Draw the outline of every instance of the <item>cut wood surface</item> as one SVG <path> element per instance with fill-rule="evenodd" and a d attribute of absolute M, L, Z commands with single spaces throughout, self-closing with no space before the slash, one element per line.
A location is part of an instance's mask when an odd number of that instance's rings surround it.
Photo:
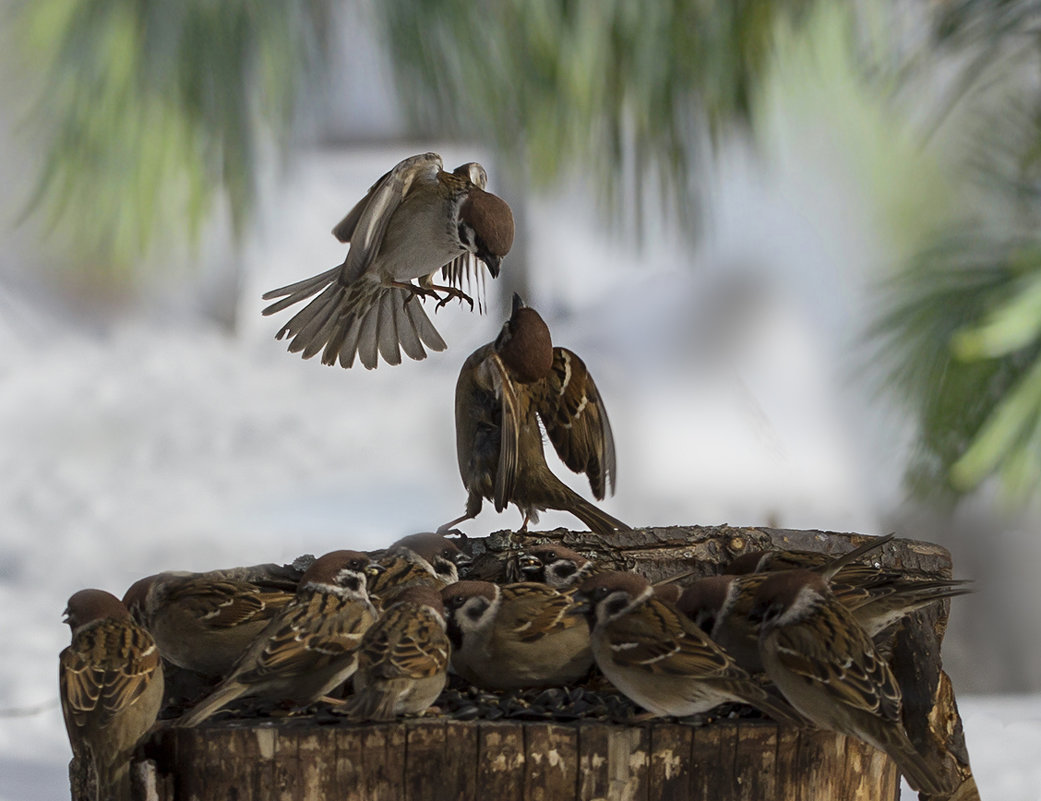
<path fill-rule="evenodd" d="M 659 719 L 625 725 L 593 719 L 567 722 L 456 720 L 438 717 L 359 725 L 325 716 L 215 721 L 196 729 L 164 729 L 144 748 L 146 783 L 138 782 L 139 801 L 268 801 L 470 799 L 568 801 L 582 799 L 708 800 L 759 799 L 854 801 L 898 798 L 899 774 L 888 757 L 856 740 L 821 731 L 783 727 L 762 719 L 724 719 L 700 726 Z M 504 532 L 462 542 L 474 558 L 473 577 L 502 581 L 510 578 L 512 557 L 521 546 L 544 540 L 558 541 L 616 569 L 635 570 L 655 581 L 681 573 L 716 574 L 730 559 L 753 550 L 791 549 L 841 554 L 869 539 L 861 534 L 717 526 L 649 528 L 605 536 L 561 529 L 520 537 Z M 940 650 L 949 607 L 944 603 L 915 614 L 896 629 L 888 646 L 905 701 L 905 725 L 918 748 L 942 754 L 957 788 L 951 799 L 978 799 L 969 764 L 953 689 L 942 669 Z M 935 544 L 897 538 L 865 558 L 870 562 L 936 577 L 951 577 L 950 553 Z"/>

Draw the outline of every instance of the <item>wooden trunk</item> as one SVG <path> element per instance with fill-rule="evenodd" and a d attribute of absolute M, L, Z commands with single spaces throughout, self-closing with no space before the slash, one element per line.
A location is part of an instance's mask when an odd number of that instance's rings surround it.
<path fill-rule="evenodd" d="M 699 728 L 660 720 L 627 727 L 596 722 L 565 724 L 416 720 L 396 724 L 313 726 L 304 721 L 278 725 L 215 724 L 199 730 L 171 730 L 158 737 L 156 801 L 378 801 L 488 801 L 545 801 L 609 799 L 621 801 L 687 801 L 691 799 L 766 799 L 838 801 L 892 801 L 899 796 L 899 773 L 886 755 L 851 739 L 821 731 L 790 731 L 767 721 L 725 721 Z"/>
<path fill-rule="evenodd" d="M 858 741 L 823 731 L 791 729 L 764 720 L 724 719 L 701 727 L 662 719 L 627 725 L 591 720 L 565 723 L 466 721 L 437 718 L 358 726 L 324 717 L 225 721 L 190 729 L 165 729 L 147 744 L 136 787 L 138 801 L 312 801 L 456 799 L 575 801 L 582 799 L 710 800 L 765 799 L 840 801 L 890 800 L 899 797 L 899 775 L 891 759 Z M 562 530 L 530 534 L 523 545 L 545 536 L 621 569 L 635 569 L 654 581 L 681 573 L 714 574 L 729 560 L 747 551 L 778 548 L 841 553 L 866 541 L 861 535 L 724 526 L 651 528 L 608 536 Z M 950 798 L 960 801 L 979 798 L 969 765 L 953 690 L 941 667 L 940 648 L 948 613 L 946 602 L 916 614 L 897 629 L 891 642 L 892 664 L 904 693 L 905 725 L 919 749 L 941 752 L 958 789 Z M 928 543 L 897 539 L 884 546 L 872 559 L 886 566 L 950 578 L 951 558 L 944 548 Z M 508 531 L 465 542 L 474 557 L 474 577 L 506 580 L 517 541 Z"/>

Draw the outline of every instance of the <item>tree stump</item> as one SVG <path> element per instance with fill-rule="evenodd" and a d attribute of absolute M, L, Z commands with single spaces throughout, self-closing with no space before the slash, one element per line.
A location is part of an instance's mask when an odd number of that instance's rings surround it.
<path fill-rule="evenodd" d="M 143 749 L 145 759 L 135 765 L 137 801 L 347 801 L 465 799 L 505 801 L 684 800 L 778 799 L 856 801 L 899 798 L 900 776 L 886 755 L 852 738 L 816 730 L 797 730 L 760 719 L 724 718 L 699 726 L 663 719 L 621 725 L 594 719 L 565 722 L 456 720 L 440 717 L 404 720 L 389 724 L 353 724 L 325 716 L 216 721 L 194 729 L 162 729 Z M 857 534 L 720 526 L 651 528 L 607 536 L 563 530 L 532 533 L 520 539 L 506 531 L 463 543 L 474 557 L 474 577 L 506 581 L 513 551 L 543 538 L 558 541 L 619 569 L 634 569 L 655 581 L 693 570 L 698 576 L 718 573 L 722 564 L 747 551 L 782 548 L 838 554 L 869 539 Z M 959 801 L 977 799 L 953 689 L 942 669 L 940 648 L 947 621 L 946 601 L 910 616 L 890 637 L 891 663 L 903 690 L 905 725 L 919 750 L 941 753 L 957 789 L 949 798 Z M 948 551 L 931 543 L 895 539 L 870 556 L 872 562 L 936 577 L 952 577 Z"/>

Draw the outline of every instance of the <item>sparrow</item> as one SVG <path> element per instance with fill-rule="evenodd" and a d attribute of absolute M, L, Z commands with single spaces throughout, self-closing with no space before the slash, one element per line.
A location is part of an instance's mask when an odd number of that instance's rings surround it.
<path fill-rule="evenodd" d="M 451 540 L 436 533 L 418 533 L 401 538 L 379 556 L 377 560 L 383 570 L 369 580 L 368 591 L 385 609 L 393 602 L 400 591 L 413 586 L 427 586 L 437 590 L 459 581 L 459 567 L 469 565 L 472 560 Z"/>
<path fill-rule="evenodd" d="M 774 572 L 801 568 L 811 570 L 823 576 L 838 600 L 854 613 L 855 618 L 871 637 L 876 636 L 915 611 L 934 602 L 971 592 L 969 581 L 923 577 L 875 564 L 865 565 L 855 560 L 891 540 L 894 534 L 869 540 L 857 548 L 837 557 L 814 552 L 784 551 L 751 552 L 733 560 L 727 568 L 728 572 L 744 577 L 730 587 L 727 608 L 721 617 L 731 620 L 736 619 L 730 608 L 736 601 L 737 594 L 744 595 L 738 616 L 746 621 L 751 607 L 750 599 L 761 581 L 762 577 Z M 722 596 L 717 593 L 684 600 L 685 611 L 696 616 L 696 609 L 721 609 Z M 745 643 L 757 638 L 757 632 L 742 624 Z M 707 583 L 700 588 L 699 593 L 707 591 L 712 585 Z"/>
<path fill-rule="evenodd" d="M 498 690 L 565 685 L 582 679 L 592 667 L 588 628 L 572 594 L 560 592 L 544 584 L 528 582 L 500 585 L 482 581 L 462 581 L 442 589 L 442 598 L 448 619 L 448 632 L 453 645 L 452 666 L 455 672 L 474 685 L 485 689 Z"/>
<path fill-rule="evenodd" d="M 493 277 L 498 277 L 501 261 L 513 245 L 514 223 L 510 207 L 500 198 L 484 190 L 487 174 L 478 163 L 465 164 L 449 174 L 437 153 L 427 153 L 404 159 L 375 183 L 364 198 L 333 228 L 334 237 L 350 245 L 344 263 L 313 277 L 264 293 L 263 300 L 279 299 L 264 309 L 263 315 L 271 315 L 317 294 L 278 331 L 276 339 L 290 338 L 289 351 L 310 358 L 322 351 L 322 364 L 351 368 L 356 356 L 367 369 L 376 368 L 379 355 L 391 366 L 401 363 L 401 349 L 412 359 L 425 359 L 424 344 L 432 350 L 443 351 L 447 346 L 419 305 L 410 301 L 417 295 L 437 295 L 438 289 L 446 293 L 439 306 L 453 296 L 473 302 L 458 286 L 437 287 L 430 278 L 440 269 L 453 284 L 459 283 L 473 257 L 483 262 Z"/>
<path fill-rule="evenodd" d="M 853 581 L 874 577 L 883 569 L 880 563 L 866 565 L 856 562 L 859 558 L 880 548 L 894 539 L 894 532 L 881 536 L 869 538 L 859 546 L 839 555 L 808 551 L 771 550 L 749 552 L 735 558 L 726 566 L 724 573 L 731 575 L 741 575 L 799 568 L 803 568 L 828 573 L 828 577 L 841 575 Z"/>
<path fill-rule="evenodd" d="M 345 714 L 357 720 L 390 720 L 398 715 L 422 713 L 434 702 L 446 684 L 450 647 L 440 592 L 428 586 L 413 586 L 402 590 L 396 600 L 366 632 L 358 652 L 358 667 L 353 678 L 354 693 L 345 701 Z"/>
<path fill-rule="evenodd" d="M 197 726 L 236 698 L 252 696 L 276 702 L 288 700 L 301 707 L 311 703 L 330 692 L 353 674 L 357 665 L 357 652 L 364 633 L 375 620 L 377 613 L 366 592 L 367 575 L 380 569 L 364 553 L 342 550 L 329 553 L 315 560 L 303 575 L 295 597 L 278 612 L 234 666 L 227 678 L 209 695 L 183 717 L 180 726 Z"/>
<path fill-rule="evenodd" d="M 557 543 L 547 543 L 528 548 L 520 553 L 517 558 L 518 569 L 527 581 L 541 582 L 561 591 L 566 591 L 577 587 L 586 579 L 607 569 L 577 552 Z M 682 587 L 675 582 L 694 576 L 694 572 L 683 572 L 652 584 L 656 596 L 671 603 L 677 602 L 683 591 Z"/>
<path fill-rule="evenodd" d="M 857 623 L 850 611 L 834 597 L 824 576 L 809 570 L 795 569 L 768 575 L 755 594 L 752 616 L 761 623 L 759 645 L 765 672 L 793 707 L 819 727 L 855 737 L 889 754 L 915 791 L 937 796 L 947 790 L 939 773 L 910 741 L 901 721 L 902 694 L 889 666 L 877 651 L 870 637 Z"/>
<path fill-rule="evenodd" d="M 942 580 L 901 583 L 887 575 L 879 581 L 880 569 L 859 564 L 855 560 L 892 539 L 890 535 L 868 542 L 838 557 L 820 554 L 806 563 L 830 585 L 837 599 L 851 611 L 858 622 L 873 637 L 908 614 L 929 603 L 966 592 L 958 583 Z M 759 625 L 751 616 L 755 594 L 765 579 L 791 563 L 785 558 L 772 563 L 778 568 L 769 572 L 712 576 L 699 579 L 684 590 L 676 604 L 679 609 L 723 648 L 749 673 L 763 673 L 759 649 Z M 756 553 L 756 562 L 763 557 Z"/>
<path fill-rule="evenodd" d="M 152 634 L 163 657 L 176 666 L 210 676 L 225 676 L 256 637 L 268 624 L 273 616 L 294 597 L 292 593 L 280 590 L 266 590 L 249 581 L 219 578 L 204 574 L 181 574 L 167 572 L 140 579 L 126 591 L 123 601 L 134 620 Z"/>
<path fill-rule="evenodd" d="M 573 550 L 557 543 L 547 543 L 525 549 L 518 557 L 517 563 L 520 572 L 526 581 L 541 582 L 558 590 L 564 590 L 576 587 L 584 580 L 599 571 L 596 563 Z"/>
<path fill-rule="evenodd" d="M 154 724 L 161 705 L 164 687 L 163 672 L 159 651 L 151 635 L 133 621 L 127 609 L 118 598 L 103 590 L 85 589 L 71 595 L 64 617 L 72 632 L 71 644 L 61 652 L 59 679 L 61 704 L 66 727 L 76 764 L 76 771 L 90 789 L 85 795 L 92 801 L 131 801 L 129 764 L 133 751 Z"/>
<path fill-rule="evenodd" d="M 653 715 L 683 717 L 706 712 L 723 703 L 736 702 L 755 706 L 777 721 L 802 725 L 802 720 L 781 701 L 775 700 L 697 626 L 668 603 L 657 597 L 651 584 L 643 577 L 631 572 L 607 571 L 583 581 L 576 596 L 588 615 L 593 656 L 599 669 L 618 690 Z"/>
<path fill-rule="evenodd" d="M 570 350 L 552 345 L 549 329 L 538 313 L 514 294 L 512 314 L 495 341 L 475 350 L 463 364 L 457 381 L 455 399 L 457 455 L 461 477 L 468 494 L 465 514 L 438 529 L 444 531 L 479 514 L 485 499 L 491 500 L 499 513 L 513 502 L 525 516 L 520 530 L 525 532 L 529 521 L 536 522 L 540 510 L 555 509 L 571 512 L 593 531 L 603 534 L 630 528 L 588 502 L 553 475 L 545 460 L 539 418 L 560 459 L 573 471 L 587 474 L 594 496 L 601 501 L 608 486 L 613 493 L 616 468 L 613 436 L 602 399 L 582 360 Z"/>

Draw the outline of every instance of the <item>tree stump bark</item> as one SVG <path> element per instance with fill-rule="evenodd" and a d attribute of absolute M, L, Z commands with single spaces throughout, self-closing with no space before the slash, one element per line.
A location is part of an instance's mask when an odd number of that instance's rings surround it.
<path fill-rule="evenodd" d="M 372 801 L 380 799 L 466 799 L 503 801 L 670 800 L 793 799 L 797 801 L 888 801 L 899 797 L 900 776 L 886 755 L 852 738 L 816 730 L 795 730 L 766 720 L 725 718 L 700 727 L 663 718 L 629 725 L 602 722 L 460 721 L 439 717 L 358 726 L 326 717 L 218 721 L 195 729 L 163 729 L 143 748 L 146 759 L 136 766 L 138 801 Z M 869 539 L 857 534 L 720 526 L 651 528 L 605 536 L 561 529 L 520 537 L 504 532 L 463 543 L 475 558 L 474 577 L 507 581 L 516 549 L 542 538 L 558 541 L 617 569 L 634 569 L 655 581 L 686 572 L 709 576 L 734 557 L 753 550 L 790 549 L 840 554 Z M 949 798 L 960 801 L 978 798 L 967 755 L 953 688 L 942 670 L 940 650 L 949 608 L 944 602 L 917 613 L 895 629 L 890 643 L 893 668 L 904 694 L 905 725 L 918 748 L 941 754 L 957 789 Z M 870 556 L 872 562 L 937 577 L 952 577 L 948 551 L 931 543 L 895 539 Z"/>

